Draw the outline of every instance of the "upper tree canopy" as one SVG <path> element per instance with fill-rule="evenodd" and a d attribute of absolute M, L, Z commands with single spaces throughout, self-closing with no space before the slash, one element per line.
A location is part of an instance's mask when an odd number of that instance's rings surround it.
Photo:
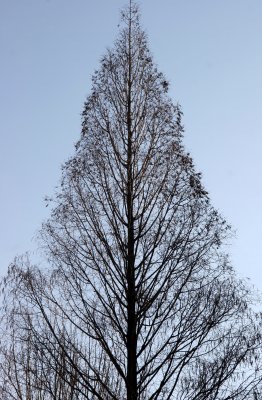
<path fill-rule="evenodd" d="M 252 399 L 260 379 L 250 365 L 258 360 L 257 346 L 261 343 L 253 315 L 248 306 L 248 292 L 242 283 L 237 281 L 221 246 L 229 233 L 229 227 L 212 206 L 207 193 L 201 184 L 201 174 L 196 172 L 191 158 L 182 145 L 183 132 L 180 107 L 172 103 L 168 95 L 168 82 L 155 66 L 147 44 L 146 36 L 140 25 L 137 5 L 132 2 L 122 13 L 123 25 L 114 47 L 101 59 L 101 68 L 94 74 L 92 92 L 85 104 L 82 123 L 82 135 L 76 146 L 76 154 L 64 165 L 61 185 L 50 219 L 43 226 L 41 234 L 50 264 L 49 273 L 35 269 L 24 270 L 17 267 L 10 270 L 10 277 L 19 274 L 19 287 L 16 292 L 27 297 L 19 297 L 19 329 L 28 322 L 28 312 L 34 343 L 46 350 L 52 360 L 52 348 L 60 348 L 69 366 L 68 372 L 75 371 L 78 379 L 73 399 L 158 400 Z"/>

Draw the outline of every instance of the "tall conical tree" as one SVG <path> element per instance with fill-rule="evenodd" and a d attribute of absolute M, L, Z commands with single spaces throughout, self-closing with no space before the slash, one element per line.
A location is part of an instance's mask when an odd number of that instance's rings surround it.
<path fill-rule="evenodd" d="M 35 315 L 31 322 L 35 343 L 45 343 L 45 352 L 48 346 L 42 333 L 47 331 L 53 347 L 60 346 L 70 371 L 76 369 L 78 380 L 78 399 L 164 400 L 173 399 L 202 400 L 251 399 L 259 381 L 251 366 L 258 358 L 257 346 L 261 343 L 258 329 L 248 305 L 249 293 L 243 284 L 236 279 L 228 260 L 221 247 L 231 230 L 211 204 L 207 193 L 201 184 L 201 175 L 195 171 L 191 157 L 184 149 L 182 143 L 183 130 L 179 105 L 173 105 L 168 95 L 168 82 L 155 66 L 147 46 L 147 38 L 140 25 L 137 5 L 131 1 L 129 5 L 122 13 L 123 26 L 114 47 L 101 59 L 101 69 L 94 74 L 92 92 L 85 103 L 81 137 L 76 147 L 76 154 L 64 165 L 61 186 L 49 221 L 44 225 L 41 233 L 51 266 L 50 271 L 46 273 L 33 269 L 20 270 L 17 266 L 10 270 L 10 277 L 20 275 L 18 292 L 29 299 Z M 76 364 L 67 349 L 78 356 Z"/>

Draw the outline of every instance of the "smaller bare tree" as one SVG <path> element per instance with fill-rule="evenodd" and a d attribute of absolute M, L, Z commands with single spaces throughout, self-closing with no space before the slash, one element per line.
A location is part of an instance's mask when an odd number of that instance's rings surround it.
<path fill-rule="evenodd" d="M 96 383 L 94 377 L 91 378 L 90 365 L 94 364 L 107 384 L 111 383 L 111 371 L 99 346 L 87 349 L 82 335 L 59 311 L 52 302 L 48 304 L 48 299 L 40 298 L 46 279 L 38 269 L 29 269 L 27 263 L 27 269 L 21 270 L 15 266 L 10 268 L 8 276 L 2 281 L 5 296 L 1 319 L 0 376 L 0 387 L 1 399 L 6 400 L 62 400 L 107 399 L 104 387 L 98 379 Z M 90 378 L 95 389 L 96 398 L 90 390 Z M 35 298 L 29 303 L 30 293 L 34 293 Z"/>

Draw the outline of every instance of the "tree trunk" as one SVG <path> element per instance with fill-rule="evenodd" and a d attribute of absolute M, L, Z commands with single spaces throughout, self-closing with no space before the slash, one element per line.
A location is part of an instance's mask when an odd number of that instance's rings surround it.
<path fill-rule="evenodd" d="M 127 331 L 127 400 L 137 400 L 137 343 L 136 320 L 136 299 L 135 276 L 134 231 L 133 202 L 133 179 L 132 162 L 133 164 L 132 155 L 132 127 L 131 94 L 131 68 L 132 64 L 131 55 L 131 17 L 130 15 L 129 32 L 129 45 L 128 88 L 127 111 L 128 150 L 127 159 L 127 202 L 128 224 L 128 244 L 127 267 L 127 318 L 128 322 Z"/>

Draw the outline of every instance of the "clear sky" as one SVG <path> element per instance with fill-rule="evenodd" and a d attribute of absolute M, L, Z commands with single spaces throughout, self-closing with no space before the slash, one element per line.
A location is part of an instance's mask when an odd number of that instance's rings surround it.
<path fill-rule="evenodd" d="M 185 144 L 192 155 L 198 170 L 203 172 L 204 182 L 214 205 L 225 216 L 236 232 L 236 237 L 229 249 L 236 269 L 242 277 L 249 276 L 253 284 L 262 290 L 262 155 L 262 0 L 141 0 L 142 23 L 148 34 L 149 46 L 160 69 L 171 83 L 171 94 L 175 102 L 179 101 L 184 112 Z M 119 10 L 126 0 L 0 0 L 0 248 L 0 274 L 4 273 L 15 255 L 34 249 L 33 237 L 49 213 L 43 202 L 44 195 L 52 195 L 60 176 L 60 166 L 73 152 L 73 145 L 80 135 L 80 115 L 85 98 L 89 93 L 92 72 L 99 66 L 99 60 L 107 48 L 113 44 L 119 21 Z"/>

